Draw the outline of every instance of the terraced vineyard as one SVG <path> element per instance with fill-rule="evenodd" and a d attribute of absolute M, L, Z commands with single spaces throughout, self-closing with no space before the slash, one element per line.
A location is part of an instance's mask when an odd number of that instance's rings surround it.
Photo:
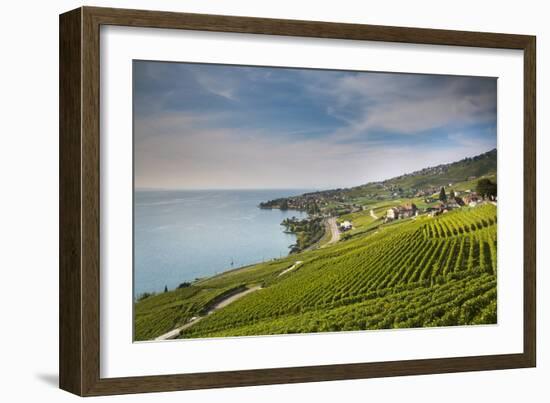
<path fill-rule="evenodd" d="M 201 282 L 191 288 L 224 289 L 239 284 L 256 285 L 261 284 L 263 288 L 208 316 L 195 325 L 183 331 L 180 337 L 209 337 L 409 327 L 442 326 L 496 323 L 496 264 L 497 232 L 496 207 L 490 203 L 473 208 L 464 207 L 435 218 L 424 216 L 387 225 L 381 225 L 375 232 L 314 251 L 306 252 L 272 262 L 254 266 L 215 277 Z M 298 260 L 302 262 L 298 269 L 278 275 Z"/>
<path fill-rule="evenodd" d="M 341 301 L 346 305 L 334 304 L 326 308 L 285 315 L 266 320 L 227 320 L 221 324 L 219 318 L 208 324 L 204 321 L 187 331 L 183 336 L 190 337 L 220 337 L 227 336 L 339 331 L 397 328 L 405 328 L 496 323 L 496 277 L 483 273 L 472 273 L 462 279 L 458 277 L 444 284 L 428 287 L 413 285 L 411 289 L 391 290 L 382 290 L 363 297 L 362 302 L 354 303 L 349 300 Z"/>

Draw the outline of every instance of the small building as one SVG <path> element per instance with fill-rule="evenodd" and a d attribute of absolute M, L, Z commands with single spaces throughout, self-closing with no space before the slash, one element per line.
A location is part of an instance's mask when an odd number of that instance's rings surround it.
<path fill-rule="evenodd" d="M 464 203 L 470 207 L 474 207 L 476 206 L 484 200 L 477 194 L 478 193 L 472 192 L 463 199 Z"/>
<path fill-rule="evenodd" d="M 407 203 L 402 206 L 400 206 L 400 217 L 403 218 L 409 218 L 417 215 L 418 211 L 417 206 L 413 203 Z"/>
<path fill-rule="evenodd" d="M 396 208 L 390 208 L 389 210 L 388 208 L 386 215 L 387 219 L 392 220 L 398 219 L 399 217 L 399 210 Z"/>
<path fill-rule="evenodd" d="M 347 231 L 351 229 L 352 229 L 352 224 L 351 222 L 346 220 L 340 224 L 340 230 L 343 231 Z"/>
<path fill-rule="evenodd" d="M 432 207 L 428 207 L 425 211 L 429 216 L 434 217 L 441 214 L 449 212 L 452 208 L 453 207 L 450 207 L 448 203 L 439 202 L 436 206 Z"/>

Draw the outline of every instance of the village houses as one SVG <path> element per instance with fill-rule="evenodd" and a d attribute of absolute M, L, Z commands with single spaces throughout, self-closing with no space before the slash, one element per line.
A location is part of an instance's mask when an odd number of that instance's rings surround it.
<path fill-rule="evenodd" d="M 457 192 L 455 194 L 455 197 L 451 197 L 445 202 L 442 201 L 433 206 L 427 207 L 423 212 L 432 217 L 464 206 L 475 207 L 480 204 L 489 201 L 494 204 L 496 204 L 496 197 L 492 197 L 486 200 L 475 192 L 470 191 L 466 191 L 466 195 L 463 197 L 456 196 Z M 417 216 L 420 212 L 416 205 L 413 203 L 406 203 L 406 204 L 388 209 L 384 220 L 389 221 Z M 434 198 L 426 198 L 426 203 L 435 201 Z"/>
<path fill-rule="evenodd" d="M 412 217 L 418 215 L 418 211 L 417 206 L 413 203 L 406 203 L 404 205 L 388 209 L 387 211 L 386 218 L 388 220 L 393 220 Z"/>

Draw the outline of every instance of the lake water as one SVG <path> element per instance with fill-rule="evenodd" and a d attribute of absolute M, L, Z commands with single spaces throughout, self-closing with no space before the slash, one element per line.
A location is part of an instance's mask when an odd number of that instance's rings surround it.
<path fill-rule="evenodd" d="M 284 218 L 295 216 L 303 219 L 307 214 L 296 211 L 267 210 L 258 208 L 258 204 L 264 201 L 303 193 L 307 190 L 209 190 L 205 191 L 136 191 L 134 205 L 134 294 L 138 296 L 144 292 L 162 291 L 166 285 L 171 290 L 181 283 L 200 277 L 210 276 L 230 269 L 287 255 L 291 244 L 295 243 L 295 235 L 284 233 L 284 227 L 280 225 Z"/>

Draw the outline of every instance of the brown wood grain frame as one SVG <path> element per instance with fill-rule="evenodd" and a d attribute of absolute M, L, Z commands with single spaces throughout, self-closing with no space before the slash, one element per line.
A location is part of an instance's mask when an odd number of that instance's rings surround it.
<path fill-rule="evenodd" d="M 320 22 L 102 8 L 83 7 L 60 15 L 60 275 L 59 307 L 60 330 L 59 356 L 60 364 L 60 388 L 78 395 L 85 396 L 305 382 L 519 368 L 536 366 L 536 194 L 536 40 L 535 36 Z M 522 354 L 511 354 L 299 367 L 116 378 L 100 378 L 100 229 L 100 129 L 99 124 L 100 102 L 100 29 L 101 25 L 110 25 L 325 38 L 524 50 L 524 246 L 524 322 L 523 326 L 524 348 Z"/>

